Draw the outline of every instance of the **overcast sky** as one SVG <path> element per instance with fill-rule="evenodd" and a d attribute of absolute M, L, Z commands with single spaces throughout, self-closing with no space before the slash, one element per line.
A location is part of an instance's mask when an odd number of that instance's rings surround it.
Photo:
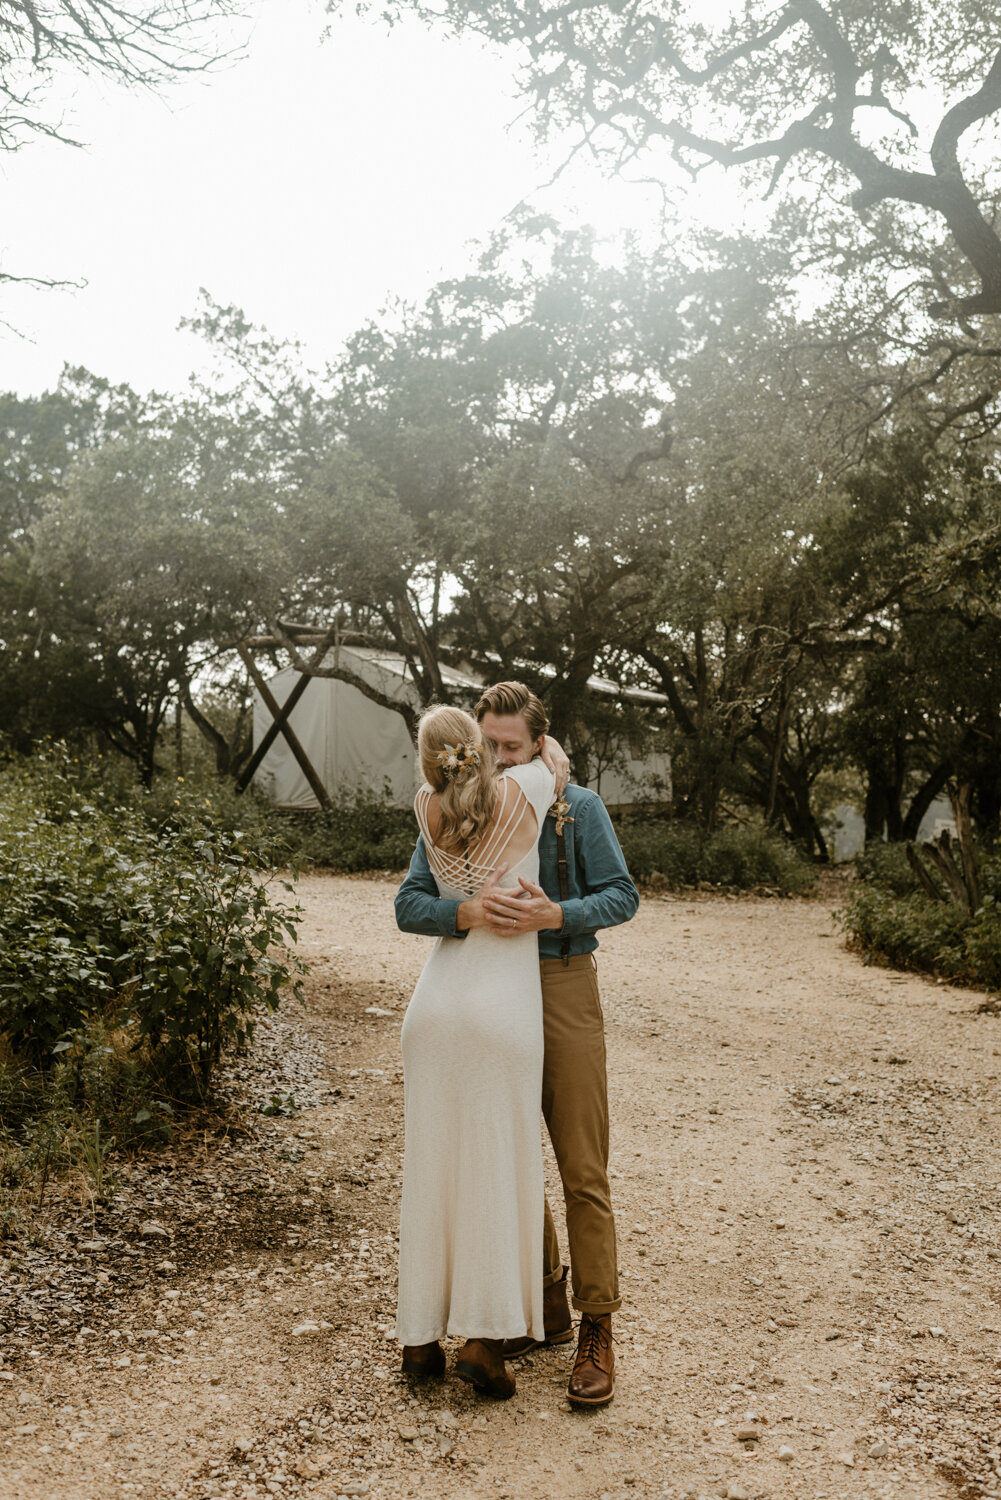
<path fill-rule="evenodd" d="M 194 311 L 200 286 L 280 336 L 302 339 L 312 360 L 321 365 L 349 333 L 393 296 L 418 297 L 440 277 L 465 271 L 480 241 L 524 198 L 612 237 L 621 227 L 650 225 L 659 217 L 660 195 L 646 187 L 606 184 L 594 169 L 578 166 L 555 189 L 543 190 L 561 156 L 556 147 L 538 152 L 524 125 L 512 124 L 524 108 L 515 91 L 513 57 L 409 24 L 394 30 L 349 16 L 329 24 L 318 0 L 252 0 L 251 20 L 234 27 L 233 41 L 246 40 L 246 56 L 205 78 L 186 82 L 159 98 L 86 83 L 65 96 L 67 121 L 86 149 L 39 141 L 0 159 L 4 207 L 0 265 L 6 272 L 85 280 L 86 288 L 71 293 L 0 285 L 0 316 L 18 332 L 0 330 L 0 387 L 28 394 L 53 386 L 65 361 L 144 389 L 177 389 L 207 361 L 198 340 L 177 330 L 178 319 Z"/>

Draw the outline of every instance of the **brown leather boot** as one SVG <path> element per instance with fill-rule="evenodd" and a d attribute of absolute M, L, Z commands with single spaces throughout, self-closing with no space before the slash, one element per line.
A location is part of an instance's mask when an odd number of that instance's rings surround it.
<path fill-rule="evenodd" d="M 543 1300 L 544 1339 L 540 1341 L 528 1335 L 515 1339 L 504 1340 L 503 1357 L 507 1360 L 518 1358 L 536 1348 L 562 1344 L 570 1341 L 573 1336 L 573 1323 L 567 1296 L 567 1278 L 568 1268 L 564 1267 L 561 1279 L 557 1282 L 543 1287 Z"/>
<path fill-rule="evenodd" d="M 404 1346 L 402 1352 L 402 1373 L 413 1379 L 441 1378 L 445 1372 L 446 1363 L 444 1352 L 436 1341 L 418 1346 Z"/>
<path fill-rule="evenodd" d="M 611 1401 L 614 1393 L 614 1354 L 612 1345 L 611 1316 L 583 1314 L 580 1323 L 578 1350 L 567 1390 L 568 1400 L 574 1404 L 588 1406 L 604 1405 Z"/>
<path fill-rule="evenodd" d="M 503 1341 L 494 1339 L 470 1339 L 463 1346 L 455 1366 L 456 1375 L 483 1393 L 497 1399 L 509 1399 L 516 1391 L 516 1382 L 505 1367 L 503 1355 Z"/>

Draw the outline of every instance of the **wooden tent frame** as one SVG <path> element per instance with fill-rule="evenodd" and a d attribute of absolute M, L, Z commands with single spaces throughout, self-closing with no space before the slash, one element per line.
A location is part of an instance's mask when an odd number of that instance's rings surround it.
<path fill-rule="evenodd" d="M 283 705 L 279 705 L 267 684 L 254 657 L 255 650 L 282 647 L 286 641 L 273 634 L 247 637 L 237 643 L 237 650 L 247 669 L 251 679 L 272 716 L 272 721 L 237 781 L 236 788 L 238 795 L 244 792 L 279 734 L 283 736 L 322 809 L 329 809 L 332 804 L 330 796 L 321 779 L 289 721 L 290 714 L 313 678 L 309 671 L 301 673 Z M 296 645 L 312 645 L 314 649 L 310 666 L 318 666 L 328 650 L 337 640 L 337 627 L 326 631 L 311 627 L 280 623 L 280 630 Z"/>

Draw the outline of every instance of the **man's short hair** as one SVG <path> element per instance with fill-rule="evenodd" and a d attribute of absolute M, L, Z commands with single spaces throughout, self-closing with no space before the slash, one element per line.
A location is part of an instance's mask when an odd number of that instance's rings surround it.
<path fill-rule="evenodd" d="M 475 706 L 474 713 L 477 721 L 481 721 L 486 713 L 490 712 L 497 716 L 519 715 L 524 717 L 533 742 L 548 732 L 549 720 L 543 705 L 539 698 L 522 683 L 515 681 L 500 682 L 485 690 Z"/>

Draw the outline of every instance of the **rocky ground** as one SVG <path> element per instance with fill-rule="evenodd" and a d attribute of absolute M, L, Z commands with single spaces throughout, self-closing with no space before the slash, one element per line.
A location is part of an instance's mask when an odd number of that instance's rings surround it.
<path fill-rule="evenodd" d="M 573 1346 L 539 1353 L 517 1365 L 518 1393 L 510 1403 L 489 1403 L 452 1378 L 418 1391 L 401 1382 L 392 1328 L 402 1127 L 399 1021 L 428 944 L 394 930 L 391 882 L 313 876 L 300 882 L 310 1003 L 262 1026 L 253 1054 L 230 1071 L 219 1128 L 117 1172 L 117 1193 L 105 1211 L 58 1191 L 34 1217 L 31 1234 L 0 1255 L 0 1496 L 36 1500 L 368 1495 L 529 1500 L 770 1496 L 778 1500 L 940 1500 L 1001 1495 L 1001 1161 L 998 1154 L 1001 1019 L 977 1008 L 984 997 L 864 965 L 844 948 L 825 901 L 646 898 L 634 923 L 603 938 L 599 969 L 609 1040 L 614 1175 L 625 1305 L 615 1324 L 619 1378 L 615 1403 L 591 1414 L 570 1409 L 563 1396 Z"/>

